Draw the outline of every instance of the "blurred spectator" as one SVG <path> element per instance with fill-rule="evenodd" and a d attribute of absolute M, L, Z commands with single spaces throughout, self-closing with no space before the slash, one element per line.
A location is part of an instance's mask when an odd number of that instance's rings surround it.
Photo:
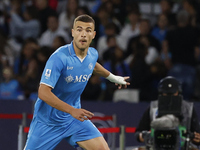
<path fill-rule="evenodd" d="M 128 45 L 126 51 L 125 58 L 129 57 L 132 53 L 133 54 L 134 49 L 136 44 L 140 41 L 141 37 L 143 36 L 147 37 L 149 42 L 148 46 L 151 47 L 149 46 L 156 48 L 158 54 L 159 52 L 160 54 L 161 47 L 160 43 L 155 37 L 151 35 L 151 28 L 150 23 L 148 19 L 141 19 L 139 26 L 139 28 L 140 34 L 136 36 L 131 37 L 129 40 Z"/>
<path fill-rule="evenodd" d="M 66 44 L 67 44 L 65 40 L 62 36 L 56 36 L 54 39 L 51 47 L 54 51 L 60 47 L 65 45 Z"/>
<path fill-rule="evenodd" d="M 177 27 L 174 29 L 169 31 L 166 36 L 166 40 L 164 42 L 163 46 L 166 46 L 162 49 L 171 53 L 171 59 L 169 58 L 165 60 L 166 64 L 166 65 L 170 65 L 168 61 L 170 61 L 172 65 L 172 68 L 169 68 L 169 75 L 173 76 L 180 80 L 182 82 L 183 86 L 183 97 L 186 99 L 190 100 L 191 97 L 193 93 L 194 84 L 195 72 L 195 66 L 197 65 L 197 61 L 199 57 L 199 47 L 198 43 L 199 37 L 198 32 L 195 31 L 197 30 L 189 25 L 188 26 L 189 20 L 189 15 L 186 11 L 182 10 L 177 15 Z M 166 66 L 169 67 L 171 66 Z"/>
<path fill-rule="evenodd" d="M 197 0 L 183 0 L 183 8 L 188 12 L 190 16 L 190 20 L 189 20 L 191 25 L 194 27 L 198 27 L 200 30 L 200 2 Z"/>
<path fill-rule="evenodd" d="M 123 50 L 120 49 L 116 41 L 116 40 L 115 36 L 108 36 L 107 40 L 108 48 L 104 53 L 103 55 L 103 59 L 105 62 L 103 63 L 103 67 L 110 71 L 111 71 L 117 75 L 122 76 L 131 76 L 131 72 L 128 65 L 123 59 L 124 58 L 123 54 Z M 115 85 L 111 84 L 106 80 L 103 80 L 106 87 L 104 95 L 104 100 L 112 100 L 113 98 L 113 94 L 116 89 L 117 89 Z"/>
<path fill-rule="evenodd" d="M 18 39 L 18 41 L 22 41 L 30 37 L 37 38 L 39 37 L 40 29 L 40 24 L 38 20 L 37 19 L 37 11 L 35 7 L 31 6 L 27 7 L 23 14 L 24 21 L 16 12 L 16 8 L 14 7 L 12 7 L 11 14 L 11 22 L 9 23 L 10 27 L 10 36 L 14 38 Z"/>
<path fill-rule="evenodd" d="M 36 58 L 37 56 L 38 70 L 38 75 L 41 76 L 46 63 L 46 62 L 50 56 L 54 51 L 55 50 L 51 48 L 46 46 L 41 47 L 38 51 L 37 49 L 37 54 Z"/>
<path fill-rule="evenodd" d="M 56 15 L 57 13 L 56 11 L 49 7 L 48 2 L 48 0 L 35 0 L 35 4 L 37 9 L 38 9 L 38 17 L 40 22 L 41 28 L 40 36 L 44 31 L 48 30 L 47 29 L 47 20 L 50 15 Z"/>
<path fill-rule="evenodd" d="M 8 7 L 7 5 L 8 8 L 7 9 L 9 12 L 14 8 L 16 14 L 17 14 L 22 17 L 23 15 L 23 1 L 21 0 L 10 0 L 12 1 L 8 2 Z"/>
<path fill-rule="evenodd" d="M 198 57 L 200 57 L 199 56 L 195 54 L 199 54 L 198 51 L 198 42 L 199 36 L 197 31 L 196 33 L 196 29 L 191 27 L 192 26 L 188 25 L 189 15 L 186 11 L 182 10 L 177 15 L 177 23 L 178 23 L 176 28 L 172 30 L 168 31 L 167 35 L 166 36 L 166 40 L 163 42 L 167 43 L 164 45 L 172 55 L 172 57 L 171 61 L 173 64 L 180 63 L 189 65 L 193 66 L 196 65 Z"/>
<path fill-rule="evenodd" d="M 117 18 L 115 19 L 118 20 L 123 27 L 124 25 L 124 24 L 126 17 L 123 17 L 127 15 L 126 10 L 127 1 L 119 0 L 111 0 L 111 1 L 113 4 L 113 18 Z"/>
<path fill-rule="evenodd" d="M 77 9 L 77 16 L 81 15 L 86 14 L 91 16 L 91 13 L 88 7 L 86 6 L 79 6 Z"/>
<path fill-rule="evenodd" d="M 166 15 L 164 14 L 160 14 L 158 17 L 157 23 L 153 28 L 151 32 L 151 35 L 155 37 L 156 39 L 160 41 L 160 45 L 162 45 L 162 43 L 165 38 L 166 34 L 168 30 L 168 19 Z"/>
<path fill-rule="evenodd" d="M 2 60 L 4 52 L 0 49 L 0 82 L 2 82 L 3 76 L 3 66 L 4 68 L 3 60 Z"/>
<path fill-rule="evenodd" d="M 120 48 L 124 50 L 125 48 L 122 42 L 123 40 L 117 33 L 117 26 L 112 22 L 108 23 L 105 27 L 105 35 L 100 37 L 97 42 L 97 48 L 99 55 L 100 62 L 103 58 L 102 59 L 103 55 L 103 54 L 108 47 L 107 42 L 108 35 L 109 36 L 115 36 L 118 44 L 120 47 Z"/>
<path fill-rule="evenodd" d="M 171 0 L 162 0 L 160 1 L 161 13 L 166 15 L 168 19 L 168 24 L 170 29 L 171 28 L 175 27 L 177 23 L 176 20 L 176 14 L 172 12 L 173 6 L 174 6 L 174 2 Z"/>
<path fill-rule="evenodd" d="M 20 100 L 24 99 L 23 93 L 20 87 L 20 86 L 19 82 L 15 79 L 14 80 L 12 68 L 10 67 L 4 67 L 3 70 L 3 78 L 0 84 L 0 99 L 3 100 Z"/>
<path fill-rule="evenodd" d="M 125 47 L 127 47 L 128 42 L 131 37 L 135 37 L 140 34 L 139 26 L 140 22 L 139 24 L 140 16 L 141 15 L 140 12 L 137 10 L 130 10 L 130 12 L 128 12 L 128 21 L 130 21 L 126 24 L 124 26 L 121 30 L 120 33 L 121 38 L 123 39 L 123 43 L 125 44 Z"/>
<path fill-rule="evenodd" d="M 105 26 L 110 22 L 111 22 L 110 18 L 110 14 L 108 12 L 107 8 L 105 7 L 105 3 L 102 3 L 102 4 L 99 8 L 97 12 L 96 17 L 98 18 L 99 22 L 97 22 L 98 24 L 98 28 L 96 28 L 96 30 L 99 35 L 98 37 L 100 37 L 104 35 L 105 35 Z"/>
<path fill-rule="evenodd" d="M 147 48 L 148 50 L 147 54 L 145 58 L 146 63 L 149 65 L 153 64 L 158 58 L 159 56 L 159 54 L 156 48 L 150 45 L 150 42 L 148 37 L 146 36 L 141 36 L 139 40 L 139 42 L 143 43 Z"/>
<path fill-rule="evenodd" d="M 95 0 L 94 5 L 90 10 L 92 14 L 93 15 L 97 14 L 97 12 L 99 8 L 102 4 L 103 3 L 107 1 L 108 0 Z"/>
<path fill-rule="evenodd" d="M 123 24 L 123 22 L 121 20 L 125 19 L 123 17 L 123 19 L 119 17 L 119 11 L 118 13 L 119 9 L 118 11 L 116 10 L 115 9 L 114 2 L 113 4 L 112 0 L 107 0 L 107 1 L 103 3 L 103 5 L 106 9 L 108 14 L 109 14 L 110 21 L 114 22 L 120 30 Z"/>
<path fill-rule="evenodd" d="M 22 48 L 20 57 L 16 60 L 15 65 L 15 72 L 16 78 L 19 82 L 22 87 L 23 90 L 26 98 L 28 99 L 30 95 L 32 92 L 36 92 L 38 88 L 40 77 L 42 75 L 40 75 L 38 70 L 39 68 L 36 55 L 38 50 L 39 50 L 39 47 L 36 40 L 32 39 L 27 39 L 24 43 L 23 47 Z"/>
<path fill-rule="evenodd" d="M 0 30 L 1 30 L 6 34 L 10 33 L 9 32 L 8 21 L 8 16 L 5 11 L 1 10 L 0 11 Z"/>
<path fill-rule="evenodd" d="M 14 66 L 12 65 L 14 65 L 14 61 L 15 57 L 16 54 L 14 50 L 10 44 L 8 40 L 9 40 L 7 36 L 4 32 L 0 30 L 0 44 L 1 56 L 1 60 L 2 60 L 4 65 Z"/>
<path fill-rule="evenodd" d="M 91 100 L 95 101 L 100 100 L 102 92 L 101 85 L 101 81 L 99 76 L 93 74 L 87 84 L 86 87 L 83 92 L 81 96 L 82 101 L 83 100 L 87 100 L 91 101 Z"/>
<path fill-rule="evenodd" d="M 47 21 L 48 28 L 41 36 L 39 39 L 39 42 L 40 46 L 47 46 L 51 47 L 54 39 L 56 38 L 54 37 L 61 36 L 65 39 L 65 40 L 67 44 L 70 40 L 71 42 L 69 35 L 69 33 L 63 29 L 59 27 L 58 16 L 56 15 L 50 15 L 48 18 L 48 23 Z"/>
<path fill-rule="evenodd" d="M 69 33 L 71 33 L 71 30 L 73 26 L 73 22 L 74 20 L 77 15 L 77 11 L 79 4 L 79 0 L 68 0 L 66 6 L 66 10 L 62 12 L 61 13 L 59 16 L 59 27 L 63 29 Z"/>
<path fill-rule="evenodd" d="M 49 5 L 52 9 L 56 11 L 57 10 L 58 2 L 60 0 L 48 0 Z"/>
<path fill-rule="evenodd" d="M 131 76 L 130 87 L 130 88 L 137 89 L 140 91 L 139 98 L 140 96 L 140 101 L 146 101 L 153 100 L 155 97 L 157 93 L 156 94 L 156 89 L 153 88 L 154 72 L 151 71 L 156 71 L 156 69 L 151 70 L 151 67 L 146 63 L 145 58 L 148 52 L 148 51 L 147 47 L 143 44 L 139 42 L 137 44 L 136 42 L 136 47 L 133 52 L 134 54 L 134 56 L 130 63 Z"/>

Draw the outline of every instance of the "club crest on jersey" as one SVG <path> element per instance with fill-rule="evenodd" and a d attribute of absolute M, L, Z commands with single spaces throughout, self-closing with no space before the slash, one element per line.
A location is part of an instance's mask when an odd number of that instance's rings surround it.
<path fill-rule="evenodd" d="M 45 75 L 46 77 L 50 77 L 51 73 L 51 70 L 50 69 L 46 69 Z"/>
<path fill-rule="evenodd" d="M 91 62 L 88 66 L 88 67 L 91 71 L 93 68 L 93 64 Z"/>

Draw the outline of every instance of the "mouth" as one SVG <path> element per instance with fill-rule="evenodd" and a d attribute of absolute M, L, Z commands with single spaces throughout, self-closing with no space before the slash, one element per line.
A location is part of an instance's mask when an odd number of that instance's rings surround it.
<path fill-rule="evenodd" d="M 79 41 L 81 44 L 87 43 L 87 40 L 83 39 Z"/>

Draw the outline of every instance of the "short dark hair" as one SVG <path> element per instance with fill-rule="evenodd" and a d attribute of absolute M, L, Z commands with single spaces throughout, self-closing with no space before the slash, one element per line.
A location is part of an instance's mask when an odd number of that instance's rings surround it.
<path fill-rule="evenodd" d="M 90 22 L 94 24 L 94 28 L 95 27 L 95 23 L 94 19 L 90 16 L 86 14 L 82 14 L 84 15 L 81 15 L 75 18 L 74 23 L 74 24 L 78 21 L 89 23 L 90 23 Z"/>

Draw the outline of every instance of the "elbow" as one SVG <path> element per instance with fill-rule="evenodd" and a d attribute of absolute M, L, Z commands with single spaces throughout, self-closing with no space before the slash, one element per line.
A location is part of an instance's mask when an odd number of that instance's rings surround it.
<path fill-rule="evenodd" d="M 38 91 L 38 96 L 41 100 L 46 101 L 47 100 L 49 95 L 51 94 L 51 88 L 45 85 L 40 85 Z"/>
<path fill-rule="evenodd" d="M 38 94 L 38 98 L 42 100 L 45 100 L 44 96 L 44 92 L 42 92 L 41 87 L 39 87 Z"/>

